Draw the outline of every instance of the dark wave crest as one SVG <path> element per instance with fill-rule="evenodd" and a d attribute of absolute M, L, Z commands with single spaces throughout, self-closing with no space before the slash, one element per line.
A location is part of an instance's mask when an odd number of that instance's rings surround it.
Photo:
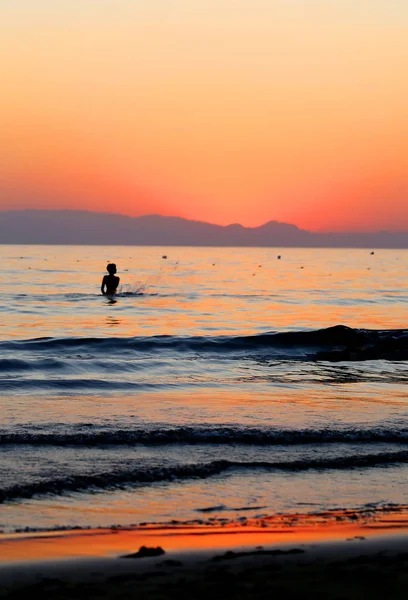
<path fill-rule="evenodd" d="M 141 352 L 170 350 L 177 352 L 189 351 L 202 353 L 211 352 L 225 353 L 232 352 L 266 353 L 272 356 L 281 358 L 336 361 L 343 360 L 373 360 L 377 359 L 398 360 L 408 360 L 408 329 L 383 330 L 354 329 L 341 325 L 312 331 L 300 331 L 272 333 L 243 336 L 208 336 L 184 337 L 165 335 L 145 337 L 117 338 L 40 338 L 31 340 L 0 342 L 0 350 L 20 352 L 56 352 L 60 354 L 65 352 L 112 353 L 119 352 L 125 356 Z"/>
<path fill-rule="evenodd" d="M 214 444 L 223 445 L 234 444 L 271 446 L 276 445 L 292 445 L 346 443 L 393 443 L 408 444 L 408 429 L 373 428 L 369 429 L 301 429 L 297 430 L 239 426 L 193 426 L 144 428 L 96 430 L 85 425 L 70 431 L 55 432 L 55 427 L 51 427 L 52 433 L 23 431 L 16 432 L 0 431 L 0 446 L 9 444 L 22 445 L 82 446 L 87 447 L 110 445 L 165 445 L 180 444 L 203 445 Z"/>
<path fill-rule="evenodd" d="M 122 489 L 132 486 L 141 486 L 161 482 L 191 479 L 195 478 L 204 479 L 217 475 L 230 470 L 254 470 L 261 469 L 285 472 L 300 472 L 310 470 L 325 470 L 360 469 L 391 465 L 399 465 L 408 463 L 408 451 L 354 456 L 287 461 L 257 461 L 247 462 L 220 460 L 204 463 L 178 465 L 167 467 L 140 467 L 133 469 L 90 475 L 73 475 L 45 481 L 14 485 L 0 490 L 0 503 L 48 495 L 60 495 L 70 493 L 84 493 Z"/>
<path fill-rule="evenodd" d="M 164 386 L 160 384 L 145 382 L 142 383 L 129 381 L 115 381 L 104 379 L 87 378 L 65 379 L 52 378 L 45 380 L 44 378 L 16 379 L 0 379 L 0 390 L 4 388 L 8 392 L 21 390 L 26 391 L 31 389 L 38 392 L 39 389 L 47 391 L 58 391 L 69 392 L 86 390 L 88 392 L 95 391 L 99 391 L 144 390 L 150 390 L 159 389 Z M 165 385 L 169 388 L 169 383 Z"/>

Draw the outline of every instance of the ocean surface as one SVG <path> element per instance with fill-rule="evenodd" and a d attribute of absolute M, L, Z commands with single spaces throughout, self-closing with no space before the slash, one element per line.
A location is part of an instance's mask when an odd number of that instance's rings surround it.
<path fill-rule="evenodd" d="M 196 521 L 225 518 L 242 519 L 285 512 L 315 513 L 342 508 L 357 510 L 408 504 L 408 250 L 297 249 L 22 246 L 2 245 L 0 255 L 0 531 L 127 525 L 149 522 Z M 122 285 L 115 298 L 101 296 L 100 285 L 107 262 L 116 262 Z"/>

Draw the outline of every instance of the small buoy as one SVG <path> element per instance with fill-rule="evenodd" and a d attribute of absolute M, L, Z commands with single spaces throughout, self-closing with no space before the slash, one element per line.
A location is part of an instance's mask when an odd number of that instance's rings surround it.
<path fill-rule="evenodd" d="M 303 265 L 302 267 L 301 265 L 300 269 L 304 269 Z"/>
<path fill-rule="evenodd" d="M 167 259 L 167 255 L 163 255 L 162 258 L 163 259 Z"/>
<path fill-rule="evenodd" d="M 212 266 L 215 266 L 215 263 L 212 263 Z"/>
<path fill-rule="evenodd" d="M 281 259 L 281 255 L 279 255 L 278 254 L 277 259 Z"/>
<path fill-rule="evenodd" d="M 373 251 L 369 254 L 374 255 L 374 251 Z"/>
<path fill-rule="evenodd" d="M 258 268 L 261 268 L 262 266 L 263 265 L 258 265 Z"/>

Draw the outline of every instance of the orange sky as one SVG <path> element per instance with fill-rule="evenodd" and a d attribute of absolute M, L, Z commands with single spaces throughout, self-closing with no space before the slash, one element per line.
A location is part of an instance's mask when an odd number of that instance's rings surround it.
<path fill-rule="evenodd" d="M 2 64 L 0 127 L 0 210 L 16 208 L 82 208 L 136 215 L 156 212 L 226 224 L 234 222 L 255 226 L 272 219 L 290 222 L 311 230 L 408 229 L 408 3 L 395 0 L 76 0 L 21 0 L 0 7 L 0 53 Z"/>

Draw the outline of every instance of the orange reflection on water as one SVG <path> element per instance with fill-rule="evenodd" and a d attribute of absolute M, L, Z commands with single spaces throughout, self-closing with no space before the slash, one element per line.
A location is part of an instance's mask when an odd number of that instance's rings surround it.
<path fill-rule="evenodd" d="M 403 286 L 408 266 L 408 250 L 377 250 L 373 256 L 369 250 L 339 249 L 263 248 L 187 248 L 68 246 L 0 246 L 0 259 L 5 266 L 0 273 L 0 285 L 4 294 L 13 299 L 11 308 L 0 324 L 1 338 L 26 338 L 34 335 L 75 336 L 92 329 L 94 335 L 103 336 L 112 323 L 107 321 L 107 313 L 116 319 L 116 334 L 122 336 L 153 335 L 216 335 L 244 334 L 281 329 L 320 328 L 338 324 L 370 328 L 401 328 L 405 326 L 407 288 Z M 107 262 L 112 260 L 117 263 L 124 295 L 118 295 L 112 303 L 100 295 L 100 284 Z M 163 254 L 169 255 L 166 261 L 161 258 Z"/>
<path fill-rule="evenodd" d="M 47 560 L 61 558 L 109 556 L 136 552 L 140 546 L 155 547 L 160 546 L 167 552 L 203 550 L 219 551 L 234 548 L 253 548 L 277 545 L 293 548 L 300 544 L 322 541 L 359 539 L 379 534 L 408 533 L 408 513 L 384 514 L 375 519 L 359 516 L 349 511 L 317 516 L 296 515 L 276 516 L 252 522 L 248 520 L 246 526 L 234 522 L 226 525 L 200 526 L 177 526 L 161 527 L 149 526 L 136 528 L 108 529 L 28 534 L 0 535 L 0 561 Z M 356 523 L 349 520 L 356 519 Z"/>

